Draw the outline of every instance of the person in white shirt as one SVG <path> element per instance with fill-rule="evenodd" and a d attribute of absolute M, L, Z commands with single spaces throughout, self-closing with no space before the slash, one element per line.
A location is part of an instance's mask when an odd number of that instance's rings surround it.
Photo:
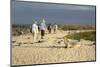
<path fill-rule="evenodd" d="M 57 33 L 58 28 L 57 24 L 54 24 L 53 28 L 54 26 L 54 33 Z"/>
<path fill-rule="evenodd" d="M 45 35 L 46 26 L 44 18 L 43 18 L 40 25 L 41 35 L 41 39 L 43 39 Z"/>
<path fill-rule="evenodd" d="M 36 42 L 38 37 L 38 26 L 36 21 L 33 21 L 32 28 L 33 41 L 34 42 Z"/>

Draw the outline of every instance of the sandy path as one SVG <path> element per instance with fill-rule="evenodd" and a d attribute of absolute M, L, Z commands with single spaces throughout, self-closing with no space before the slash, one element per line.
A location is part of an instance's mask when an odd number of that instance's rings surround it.
<path fill-rule="evenodd" d="M 32 40 L 33 38 L 31 34 L 24 35 L 18 36 L 12 38 L 13 41 L 17 41 L 15 42 L 13 42 L 12 47 L 12 64 L 15 65 L 35 64 L 51 63 L 69 62 L 80 61 L 88 61 L 95 60 L 95 45 L 90 46 L 86 46 L 84 45 L 79 47 L 67 48 L 63 48 L 65 45 L 63 41 L 63 38 L 62 37 L 68 34 L 67 31 L 58 31 L 58 33 L 56 34 L 48 34 L 44 37 L 46 38 L 42 40 L 44 42 L 38 43 L 33 43 Z M 62 41 L 59 43 L 57 42 Z M 20 43 L 20 47 L 19 45 Z"/>

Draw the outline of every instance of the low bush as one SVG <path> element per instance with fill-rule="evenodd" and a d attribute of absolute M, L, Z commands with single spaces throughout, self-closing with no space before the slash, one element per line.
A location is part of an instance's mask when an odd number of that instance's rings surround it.
<path fill-rule="evenodd" d="M 89 32 L 82 32 L 73 34 L 67 35 L 64 37 L 68 39 L 73 39 L 78 40 L 83 39 L 88 40 L 95 41 L 96 37 L 96 31 L 93 31 Z"/>

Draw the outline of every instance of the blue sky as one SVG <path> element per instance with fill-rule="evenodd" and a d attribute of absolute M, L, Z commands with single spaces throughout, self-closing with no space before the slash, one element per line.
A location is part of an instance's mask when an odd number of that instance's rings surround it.
<path fill-rule="evenodd" d="M 67 5 L 63 4 L 48 4 L 44 3 L 28 2 L 24 2 L 12 1 L 11 14 L 11 19 L 12 23 L 17 24 L 30 24 L 32 23 L 32 19 L 36 20 L 37 22 L 41 17 L 45 16 L 46 23 L 56 23 L 60 24 L 58 23 L 65 24 L 92 24 L 90 23 L 95 24 L 95 6 L 85 6 L 87 5 L 83 6 L 81 5 L 77 5 L 65 4 Z"/>

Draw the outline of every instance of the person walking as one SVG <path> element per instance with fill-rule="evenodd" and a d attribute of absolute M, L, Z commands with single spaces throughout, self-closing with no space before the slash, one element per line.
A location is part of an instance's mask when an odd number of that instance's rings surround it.
<path fill-rule="evenodd" d="M 41 39 L 44 39 L 46 28 L 46 26 L 44 18 L 41 20 L 40 26 L 41 34 Z"/>
<path fill-rule="evenodd" d="M 54 29 L 54 33 L 57 33 L 58 27 L 56 23 L 55 23 L 53 27 Z"/>
<path fill-rule="evenodd" d="M 36 42 L 38 37 L 38 26 L 36 21 L 33 21 L 32 28 L 33 41 L 34 42 Z"/>
<path fill-rule="evenodd" d="M 52 27 L 50 23 L 48 26 L 48 29 L 49 35 L 52 31 Z"/>

